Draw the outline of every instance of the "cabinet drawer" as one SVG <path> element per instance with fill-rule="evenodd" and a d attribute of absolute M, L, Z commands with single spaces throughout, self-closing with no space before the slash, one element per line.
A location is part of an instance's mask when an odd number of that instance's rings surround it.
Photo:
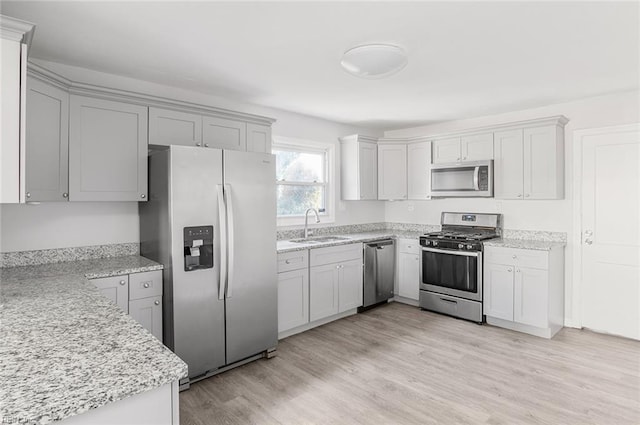
<path fill-rule="evenodd" d="M 310 252 L 310 267 L 357 259 L 362 260 L 362 243 L 352 243 L 354 244 L 349 244 L 331 247 L 311 249 Z"/>
<path fill-rule="evenodd" d="M 306 268 L 308 267 L 308 250 L 300 250 L 302 251 L 287 252 L 278 254 L 278 273 L 295 270 Z"/>
<path fill-rule="evenodd" d="M 398 241 L 399 251 L 399 252 L 406 253 L 414 254 L 418 254 L 419 252 L 419 241 L 416 239 L 401 239 Z"/>
<path fill-rule="evenodd" d="M 131 300 L 157 296 L 161 296 L 163 292 L 162 283 L 162 271 L 160 270 L 147 272 L 129 274 L 129 299 Z"/>
<path fill-rule="evenodd" d="M 548 251 L 543 251 L 522 249 L 510 248 L 505 248 L 489 246 L 485 248 L 485 261 L 489 263 L 510 265 L 534 268 L 539 269 L 548 269 Z"/>

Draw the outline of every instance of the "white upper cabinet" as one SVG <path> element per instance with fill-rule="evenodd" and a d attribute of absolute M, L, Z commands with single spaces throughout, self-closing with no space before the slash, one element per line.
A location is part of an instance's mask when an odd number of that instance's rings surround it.
<path fill-rule="evenodd" d="M 461 160 L 461 154 L 460 137 L 456 137 L 452 138 L 448 138 L 436 140 L 433 143 L 433 163 L 444 163 L 457 162 Z"/>
<path fill-rule="evenodd" d="M 564 195 L 564 124 L 568 121 L 563 117 L 557 117 L 547 120 L 550 124 L 496 132 L 495 139 L 494 184 L 496 198 L 505 199 L 562 199 Z"/>
<path fill-rule="evenodd" d="M 341 145 L 341 172 L 340 176 L 341 184 L 341 200 L 374 200 L 378 199 L 378 151 L 376 139 L 359 135 L 352 135 L 340 139 Z"/>
<path fill-rule="evenodd" d="M 470 161 L 489 160 L 493 159 L 493 133 L 482 133 L 457 137 L 438 139 L 433 142 L 433 163 L 445 163 Z"/>
<path fill-rule="evenodd" d="M 49 201 L 68 201 L 68 180 L 69 170 L 68 165 L 69 143 L 69 95 L 67 91 L 41 81 L 32 77 L 27 78 L 26 134 L 26 201 L 36 202 Z"/>
<path fill-rule="evenodd" d="M 72 95 L 70 99 L 69 175 L 69 196 L 71 201 L 147 201 L 147 107 L 95 98 Z"/>
<path fill-rule="evenodd" d="M 407 144 L 407 173 L 408 199 L 416 200 L 431 199 L 430 186 L 430 182 L 431 146 L 431 142 L 425 141 L 425 142 L 413 143 Z"/>
<path fill-rule="evenodd" d="M 243 151 L 247 151 L 247 140 L 246 136 L 247 124 L 243 122 L 215 117 L 205 116 L 203 119 L 203 143 L 205 147 Z"/>
<path fill-rule="evenodd" d="M 271 126 L 248 123 L 247 126 L 247 139 L 246 150 L 252 152 L 271 153 L 272 137 Z"/>
<path fill-rule="evenodd" d="M 149 144 L 158 145 L 172 145 L 201 146 L 202 142 L 202 116 L 195 114 L 152 107 L 149 110 Z"/>
<path fill-rule="evenodd" d="M 504 199 L 522 199 L 523 191 L 523 131 L 519 129 L 506 131 L 496 132 L 494 136 L 495 140 L 494 181 L 494 197 Z"/>
<path fill-rule="evenodd" d="M 378 143 L 378 200 L 402 200 L 407 199 L 407 145 L 403 143 Z"/>
<path fill-rule="evenodd" d="M 0 153 L 0 203 L 16 203 L 25 202 L 25 118 L 27 42 L 34 28 L 32 24 L 19 20 L 0 15 Z"/>
<path fill-rule="evenodd" d="M 473 161 L 490 160 L 494 158 L 494 137 L 493 133 L 485 133 L 483 134 L 478 134 L 461 137 L 461 161 Z"/>

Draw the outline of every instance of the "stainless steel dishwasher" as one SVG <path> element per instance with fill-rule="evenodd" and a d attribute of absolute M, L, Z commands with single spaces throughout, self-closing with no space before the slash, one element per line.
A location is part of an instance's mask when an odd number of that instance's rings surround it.
<path fill-rule="evenodd" d="M 393 297 L 395 269 L 395 241 L 390 239 L 374 242 L 366 243 L 364 247 L 364 292 L 363 309 L 379 303 L 384 302 Z"/>

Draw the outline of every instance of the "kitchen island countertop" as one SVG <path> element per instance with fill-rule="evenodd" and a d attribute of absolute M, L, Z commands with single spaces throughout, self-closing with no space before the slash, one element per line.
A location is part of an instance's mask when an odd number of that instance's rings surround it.
<path fill-rule="evenodd" d="M 161 386 L 187 376 L 187 365 L 132 318 L 100 293 L 87 279 L 163 269 L 161 265 L 140 256 L 120 257 L 0 269 L 0 382 L 0 420 L 9 423 L 44 424 L 64 419 Z"/>

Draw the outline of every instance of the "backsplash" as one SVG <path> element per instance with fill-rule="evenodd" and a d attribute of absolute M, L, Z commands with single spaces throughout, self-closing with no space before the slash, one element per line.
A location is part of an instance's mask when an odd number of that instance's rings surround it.
<path fill-rule="evenodd" d="M 113 244 L 66 248 L 0 253 L 0 268 L 23 266 L 30 266 L 44 264 L 65 262 L 94 259 L 99 258 L 106 258 L 133 255 L 139 255 L 140 250 L 139 243 L 125 243 L 121 244 Z"/>
<path fill-rule="evenodd" d="M 563 232 L 534 231 L 529 230 L 525 230 L 503 229 L 502 234 L 502 239 L 507 239 L 528 240 L 535 241 L 558 242 L 566 243 L 567 239 L 567 234 Z"/>
<path fill-rule="evenodd" d="M 362 233 L 383 230 L 394 230 L 406 232 L 415 232 L 426 233 L 440 230 L 440 225 L 430 225 L 403 223 L 378 222 L 378 223 L 356 224 L 352 225 L 313 227 L 308 228 L 316 236 L 334 234 Z M 295 228 L 297 229 L 277 230 L 277 240 L 286 240 L 300 238 L 304 237 L 304 228 Z"/>

